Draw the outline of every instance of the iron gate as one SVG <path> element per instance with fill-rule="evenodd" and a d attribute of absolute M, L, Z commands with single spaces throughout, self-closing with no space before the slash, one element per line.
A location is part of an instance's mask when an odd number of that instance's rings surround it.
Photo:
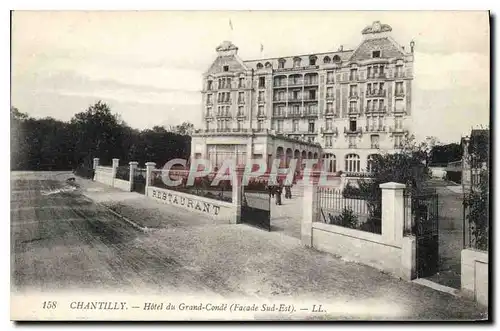
<path fill-rule="evenodd" d="M 427 193 L 420 193 L 406 196 L 405 201 L 411 202 L 411 210 L 412 232 L 416 238 L 416 266 L 417 278 L 429 277 L 438 272 L 439 264 L 439 227 L 438 196 L 435 191 Z"/>
<path fill-rule="evenodd" d="M 270 205 L 271 197 L 269 191 L 264 189 L 262 190 L 245 190 L 243 187 L 242 192 L 241 215 L 241 222 L 247 224 L 269 231 L 271 231 L 270 220 Z"/>
<path fill-rule="evenodd" d="M 134 172 L 133 180 L 132 191 L 137 192 L 143 194 L 145 194 L 146 179 L 146 169 L 140 168 L 136 168 Z"/>

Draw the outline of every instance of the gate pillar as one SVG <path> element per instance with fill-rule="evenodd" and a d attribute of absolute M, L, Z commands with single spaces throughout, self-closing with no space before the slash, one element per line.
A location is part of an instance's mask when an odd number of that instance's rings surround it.
<path fill-rule="evenodd" d="M 129 162 L 129 183 L 130 187 L 129 190 L 132 191 L 133 189 L 133 184 L 135 171 L 138 166 L 138 162 L 136 161 L 133 161 Z"/>
<path fill-rule="evenodd" d="M 118 166 L 119 166 L 119 159 L 117 158 L 113 158 L 112 161 L 112 186 L 114 186 L 114 183 Z"/>
<path fill-rule="evenodd" d="M 156 164 L 155 162 L 148 162 L 144 165 L 146 165 L 146 176 L 145 191 L 145 195 L 148 196 L 148 189 L 152 179 L 152 172 L 155 168 Z"/>
<path fill-rule="evenodd" d="M 312 247 L 312 223 L 317 220 L 318 210 L 318 181 L 316 177 L 316 172 L 311 175 L 311 180 L 307 181 L 303 181 L 304 188 L 303 205 L 303 212 L 301 224 L 301 244 L 307 247 Z"/>
<path fill-rule="evenodd" d="M 389 183 L 384 183 L 379 186 L 382 190 L 382 235 L 384 242 L 395 244 L 400 248 L 402 244 L 404 223 L 404 197 L 403 195 L 406 185 L 400 183 L 388 182 Z"/>
<path fill-rule="evenodd" d="M 243 188 L 242 181 L 244 170 L 246 168 L 236 166 L 235 171 L 232 171 L 232 203 L 234 207 L 234 214 L 230 222 L 232 224 L 237 224 L 241 223 L 241 208 L 243 193 Z"/>

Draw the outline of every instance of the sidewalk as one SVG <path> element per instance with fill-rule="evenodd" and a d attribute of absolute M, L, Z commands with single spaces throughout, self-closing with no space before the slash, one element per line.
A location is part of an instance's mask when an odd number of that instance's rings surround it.
<path fill-rule="evenodd" d="M 121 211 L 125 217 L 137 220 L 138 216 L 149 224 L 156 224 L 158 229 L 135 238 L 134 245 L 178 262 L 184 271 L 190 273 L 185 277 L 200 279 L 204 286 L 221 295 L 254 298 L 271 298 L 275 300 L 311 300 L 339 305 L 339 311 L 331 314 L 329 318 L 411 320 L 456 320 L 485 318 L 482 311 L 474 302 L 434 290 L 418 284 L 397 279 L 370 267 L 348 262 L 334 256 L 303 247 L 298 239 L 275 232 L 263 231 L 243 224 L 235 225 L 212 224 L 207 227 L 206 222 L 193 214 L 171 206 L 165 206 L 136 193 L 122 192 L 112 189 L 107 190 L 98 183 L 82 183 L 83 193 L 90 197 L 100 199 L 101 203 L 126 205 Z"/>

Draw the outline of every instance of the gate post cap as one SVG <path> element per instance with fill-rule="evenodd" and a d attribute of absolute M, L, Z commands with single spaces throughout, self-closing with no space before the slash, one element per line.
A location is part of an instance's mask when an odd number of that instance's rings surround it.
<path fill-rule="evenodd" d="M 407 185 L 395 182 L 388 182 L 386 183 L 381 184 L 378 186 L 382 189 L 393 189 L 391 190 L 405 189 Z"/>
<path fill-rule="evenodd" d="M 100 160 L 98 159 L 100 158 L 96 157 L 92 159 L 95 161 L 96 160 Z"/>
<path fill-rule="evenodd" d="M 138 162 L 136 161 L 131 161 L 130 160 L 129 165 L 138 165 Z"/>
<path fill-rule="evenodd" d="M 156 163 L 154 162 L 146 162 L 145 165 L 147 166 L 151 166 L 149 167 L 153 166 L 152 167 L 156 166 Z"/>

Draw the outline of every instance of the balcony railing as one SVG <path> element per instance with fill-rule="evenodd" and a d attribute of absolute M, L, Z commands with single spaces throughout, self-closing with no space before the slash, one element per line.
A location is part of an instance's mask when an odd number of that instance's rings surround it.
<path fill-rule="evenodd" d="M 261 103 L 265 103 L 265 98 L 258 98 L 258 101 L 256 102 Z"/>
<path fill-rule="evenodd" d="M 359 97 L 358 93 L 350 93 L 348 97 L 350 98 L 348 99 L 358 99 Z"/>
<path fill-rule="evenodd" d="M 386 131 L 386 127 L 384 126 L 367 126 L 369 125 L 365 126 L 365 131 L 368 132 L 384 132 Z"/>
<path fill-rule="evenodd" d="M 305 86 L 314 85 L 318 85 L 318 80 L 304 80 L 304 84 Z"/>
<path fill-rule="evenodd" d="M 371 145 L 371 149 L 379 149 L 380 147 L 381 146 L 377 143 L 372 143 Z"/>
<path fill-rule="evenodd" d="M 354 82 L 354 81 L 358 81 L 359 79 L 359 75 L 349 75 L 348 80 Z"/>
<path fill-rule="evenodd" d="M 288 100 L 288 102 L 302 102 L 302 98 L 300 97 L 294 98 L 296 97 L 290 97 Z"/>
<path fill-rule="evenodd" d="M 316 110 L 304 110 L 304 116 L 308 117 L 312 116 L 313 117 L 317 117 L 318 115 L 318 111 Z"/>
<path fill-rule="evenodd" d="M 357 148 L 357 146 L 355 142 L 349 142 L 348 147 L 348 148 L 355 149 Z"/>
<path fill-rule="evenodd" d="M 365 109 L 366 113 L 385 113 L 387 109 L 387 107 L 383 106 L 385 107 L 376 107 L 378 108 L 370 107 L 366 107 Z"/>
<path fill-rule="evenodd" d="M 400 71 L 402 72 L 397 72 L 397 70 L 394 74 L 394 78 L 404 78 L 405 76 L 404 72 Z"/>
<path fill-rule="evenodd" d="M 333 79 L 328 79 L 326 80 L 326 84 L 334 84 L 334 79 L 332 78 Z"/>
<path fill-rule="evenodd" d="M 334 98 L 334 94 L 332 93 L 327 93 L 326 95 L 326 99 L 329 100 L 335 99 Z"/>
<path fill-rule="evenodd" d="M 395 97 L 404 97 L 405 95 L 404 91 L 395 91 Z"/>
<path fill-rule="evenodd" d="M 232 100 L 230 99 L 225 99 L 223 100 L 218 100 L 218 104 L 231 104 L 232 102 Z"/>
<path fill-rule="evenodd" d="M 231 129 L 229 128 L 218 128 L 217 127 L 216 132 L 231 132 Z"/>
<path fill-rule="evenodd" d="M 257 115 L 258 118 L 265 118 L 266 116 L 266 114 L 262 112 L 259 112 Z"/>
<path fill-rule="evenodd" d="M 386 95 L 386 90 L 382 90 L 378 89 L 376 90 L 367 90 L 366 92 L 366 96 L 369 97 L 385 97 Z"/>
<path fill-rule="evenodd" d="M 288 86 L 296 86 L 303 85 L 303 80 L 289 80 L 288 82 Z"/>
<path fill-rule="evenodd" d="M 397 109 L 399 108 L 394 108 L 393 112 L 397 114 L 398 113 L 404 113 L 406 112 L 404 108 L 401 108 Z"/>
<path fill-rule="evenodd" d="M 245 114 L 242 112 L 238 112 L 237 115 L 237 117 L 245 117 Z"/>
<path fill-rule="evenodd" d="M 245 103 L 245 99 L 243 97 L 242 99 L 238 99 L 238 104 L 244 104 Z"/>
<path fill-rule="evenodd" d="M 285 97 L 274 97 L 273 100 L 273 102 L 286 102 L 287 100 L 287 98 Z"/>
<path fill-rule="evenodd" d="M 300 111 L 290 111 L 292 112 L 288 112 L 287 117 L 293 118 L 302 117 L 302 112 Z"/>
<path fill-rule="evenodd" d="M 327 117 L 338 117 L 338 113 L 333 110 L 327 110 L 324 115 Z"/>
<path fill-rule="evenodd" d="M 387 78 L 387 74 L 384 72 L 382 73 L 369 73 L 371 74 L 367 75 L 367 79 L 383 79 Z"/>
<path fill-rule="evenodd" d="M 318 99 L 317 95 L 313 97 L 309 95 L 308 96 L 304 96 L 303 99 L 303 101 L 317 101 Z"/>
<path fill-rule="evenodd" d="M 338 129 L 336 126 L 335 128 L 331 127 L 323 128 L 323 126 L 321 129 L 321 133 L 324 134 L 329 134 L 338 135 Z"/>
<path fill-rule="evenodd" d="M 274 112 L 273 113 L 273 117 L 283 117 L 285 116 L 285 112 L 283 111 L 276 111 Z"/>
<path fill-rule="evenodd" d="M 362 129 L 361 127 L 357 127 L 356 130 L 351 130 L 351 128 L 345 127 L 344 128 L 344 134 L 360 134 L 362 133 Z"/>
<path fill-rule="evenodd" d="M 228 117 L 232 117 L 232 115 L 228 112 L 219 112 L 221 113 L 217 113 L 216 116 L 217 117 L 223 117 L 227 118 Z"/>
<path fill-rule="evenodd" d="M 278 81 L 275 81 L 273 85 L 276 88 L 282 88 L 287 87 L 287 83 L 286 81 L 282 82 Z"/>
<path fill-rule="evenodd" d="M 405 133 L 409 130 L 402 128 L 404 127 L 389 127 L 389 132 L 392 133 Z"/>
<path fill-rule="evenodd" d="M 359 110 L 356 106 L 355 108 L 349 107 L 348 109 L 348 113 L 351 114 L 359 114 Z"/>

